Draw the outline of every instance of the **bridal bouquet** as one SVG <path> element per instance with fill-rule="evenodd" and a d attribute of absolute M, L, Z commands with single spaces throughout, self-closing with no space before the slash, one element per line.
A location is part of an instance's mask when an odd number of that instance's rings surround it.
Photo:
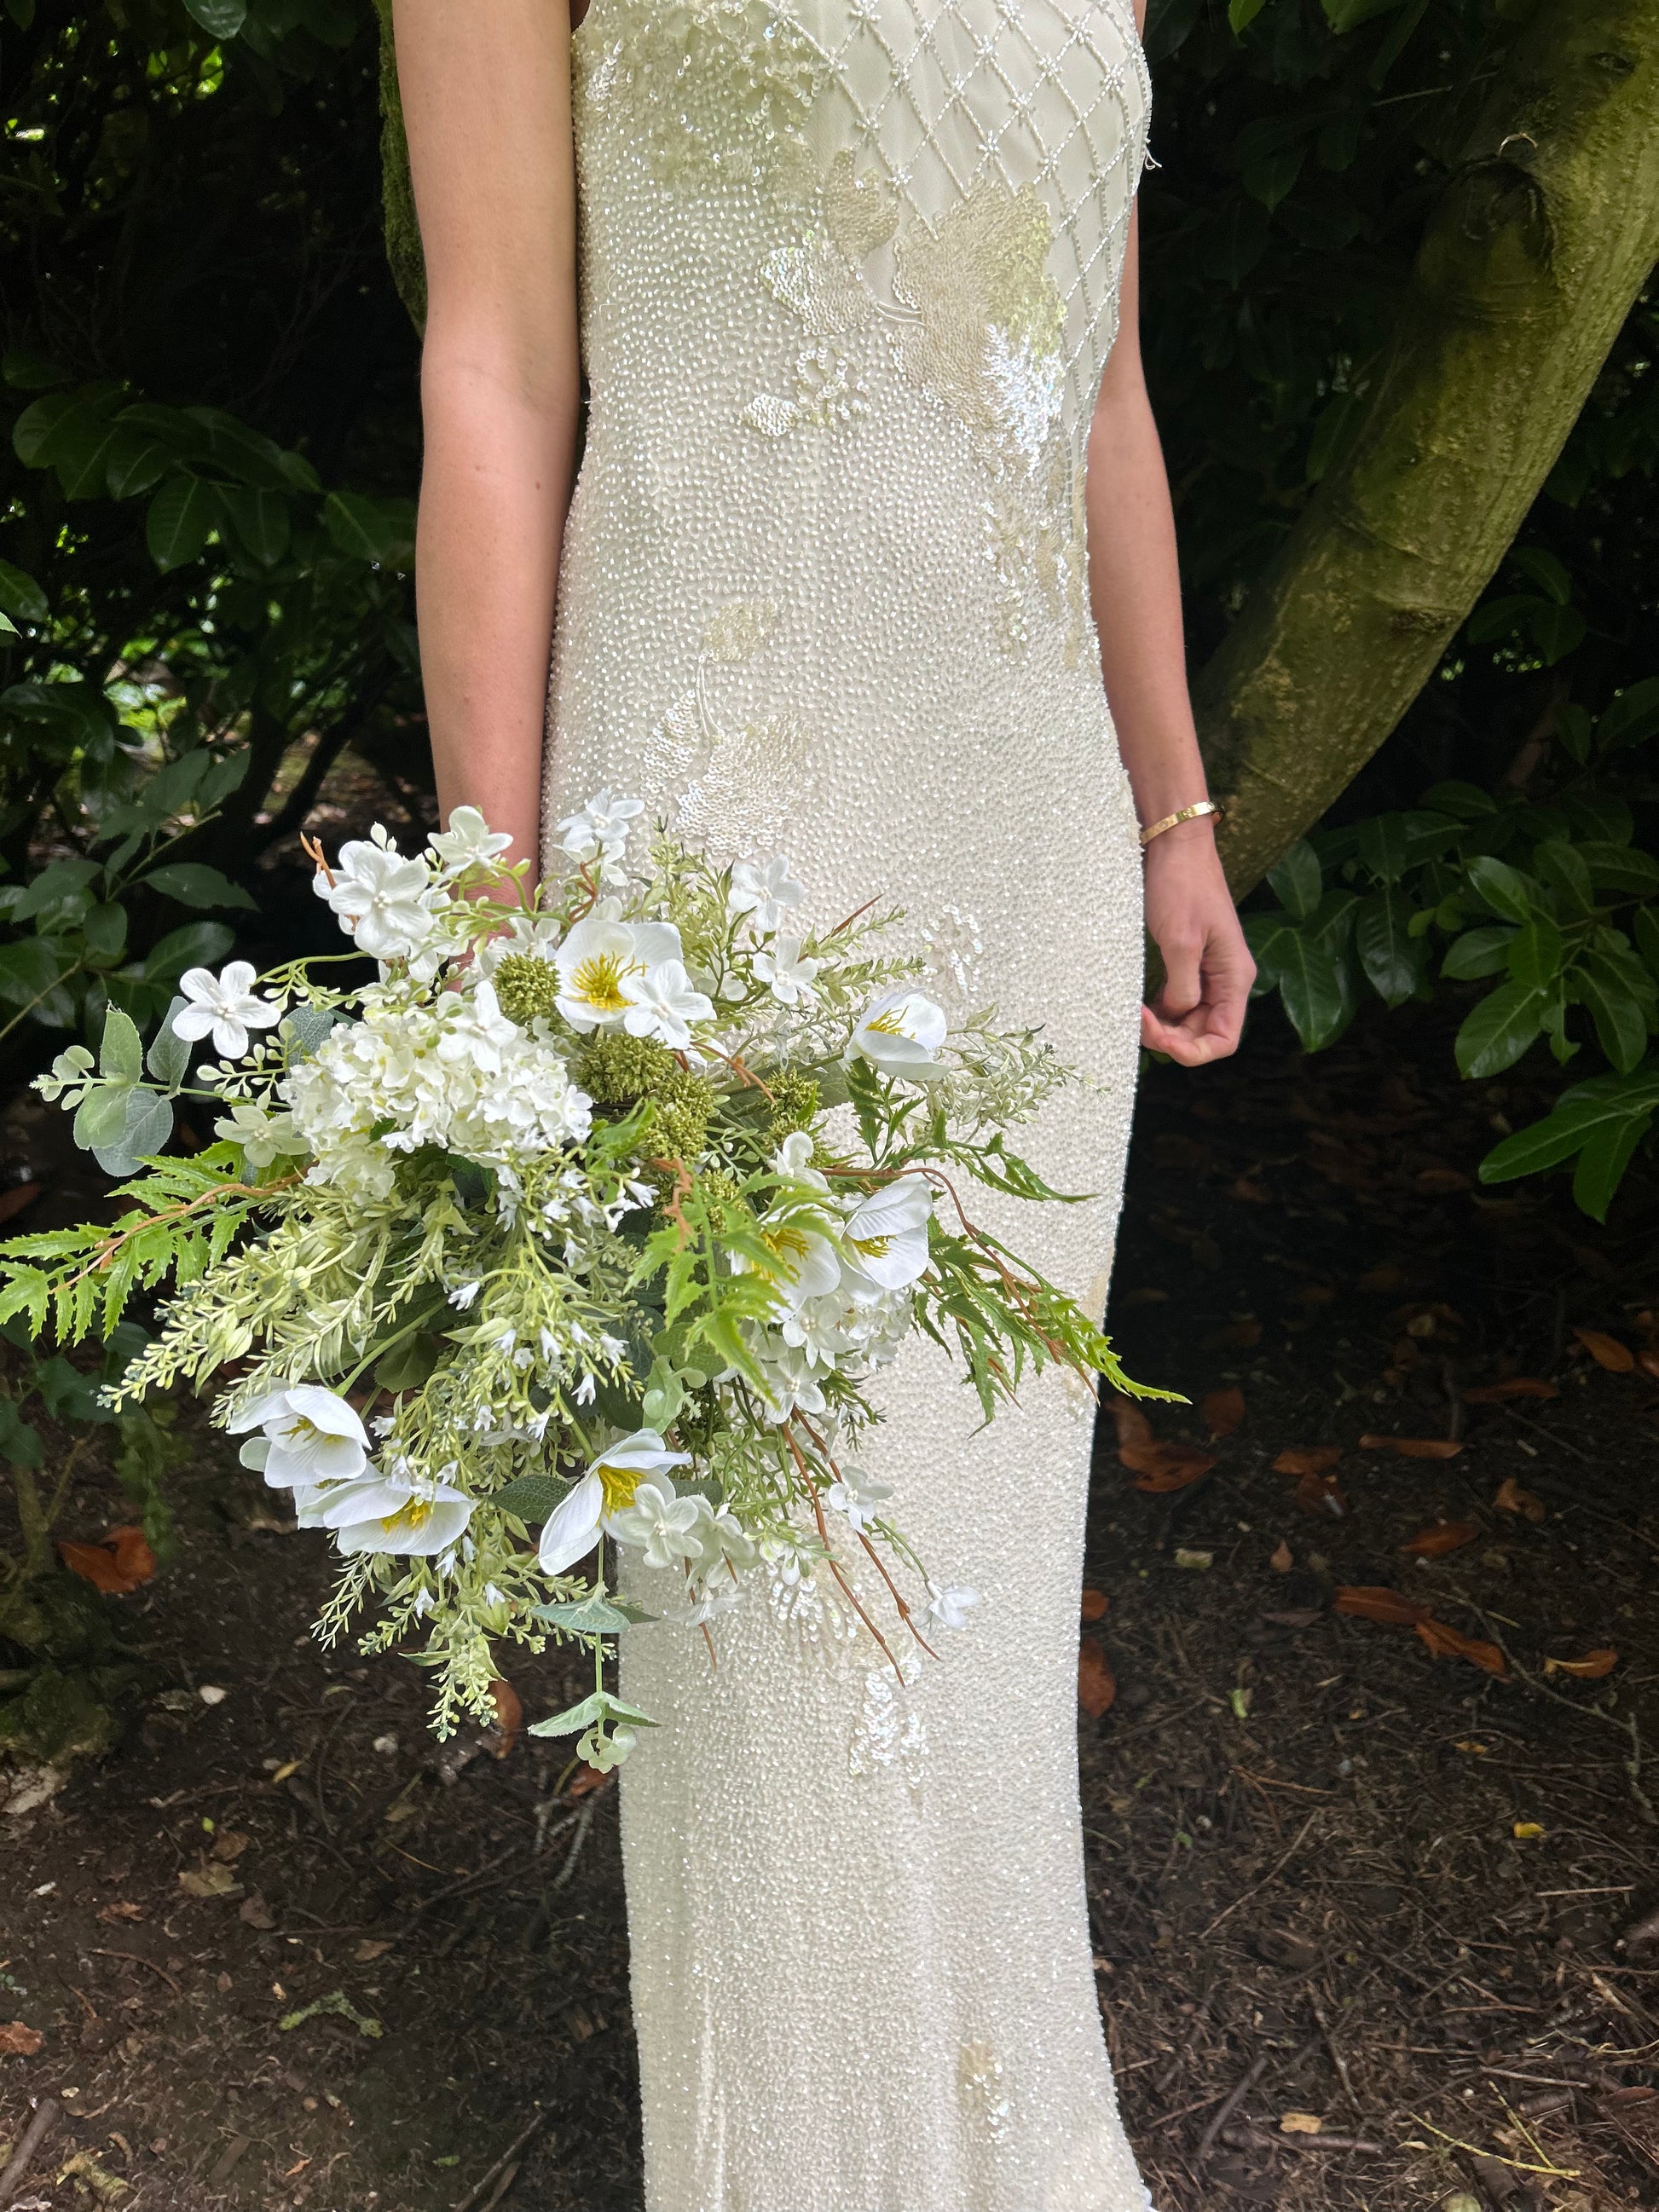
<path fill-rule="evenodd" d="M 1004 1142 L 1067 1073 L 1036 1038 L 977 1014 L 953 1030 L 872 906 L 816 933 L 798 920 L 805 892 L 782 858 L 722 868 L 665 833 L 641 836 L 641 803 L 603 792 L 560 826 L 568 872 L 532 891 L 476 811 L 460 807 L 419 857 L 404 856 L 381 828 L 317 865 L 316 885 L 376 979 L 337 982 L 329 959 L 191 971 L 147 1052 L 131 1020 L 111 1006 L 97 1055 L 76 1045 L 37 1083 L 121 1186 L 116 1222 L 14 1239 L 0 1248 L 0 1320 L 21 1312 L 64 1345 L 112 1328 L 133 1294 L 172 1285 L 158 1334 L 125 1370 L 112 1402 L 223 1375 L 215 1411 L 268 1484 L 290 1492 L 301 1525 L 330 1531 L 342 1569 L 319 1628 L 331 1638 L 372 1606 L 365 1651 L 416 1640 L 436 1678 L 435 1727 L 493 1716 L 499 1645 L 575 1639 L 593 1650 L 593 1693 L 538 1725 L 604 1771 L 624 1758 L 648 1719 L 605 1686 L 607 1639 L 650 1617 L 608 1583 L 605 1540 L 663 1571 L 671 1617 L 705 1625 L 757 1577 L 823 1577 L 878 1643 L 960 1624 L 975 1595 L 933 1582 L 857 1455 L 875 1420 L 870 1382 L 915 1331 L 956 1352 L 988 1419 L 1028 1372 L 1054 1364 L 1133 1389 L 1088 1315 L 969 1218 L 961 1190 L 967 1179 L 1037 1202 L 1064 1202 Z M 178 1097 L 211 1101 L 216 1141 L 189 1156 L 164 1157 Z M 862 1557 L 884 1585 L 882 1627 L 848 1571 Z"/>

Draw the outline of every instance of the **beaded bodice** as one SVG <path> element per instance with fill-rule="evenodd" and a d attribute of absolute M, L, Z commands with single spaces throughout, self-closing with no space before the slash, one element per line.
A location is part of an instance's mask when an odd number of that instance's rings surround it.
<path fill-rule="evenodd" d="M 877 410 L 929 410 L 951 420 L 993 583 L 987 611 L 1002 651 L 1018 653 L 1042 613 L 1063 624 L 1074 655 L 1087 631 L 1081 562 L 1081 437 L 1115 328 L 1126 232 L 1143 153 L 1150 94 L 1129 0 L 595 0 L 576 37 L 574 119 L 581 185 L 585 347 L 596 428 L 620 410 L 630 436 L 687 389 L 722 393 L 702 433 L 734 447 L 793 442 L 810 482 L 822 441 L 854 439 Z"/>

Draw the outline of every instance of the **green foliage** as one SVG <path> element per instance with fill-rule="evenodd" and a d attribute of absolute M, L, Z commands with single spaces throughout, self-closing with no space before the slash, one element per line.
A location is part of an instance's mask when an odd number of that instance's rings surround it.
<path fill-rule="evenodd" d="M 1652 824 L 1655 787 L 1643 741 L 1659 732 L 1659 683 L 1647 681 L 1622 694 L 1597 721 L 1569 708 L 1559 717 L 1558 743 L 1528 787 L 1492 793 L 1463 781 L 1433 787 L 1416 808 L 1320 830 L 1296 848 L 1268 879 L 1278 902 L 1246 915 L 1246 932 L 1259 965 L 1258 994 L 1276 993 L 1306 1049 L 1328 1046 L 1349 1023 L 1367 988 L 1392 1007 L 1431 997 L 1437 982 L 1492 984 L 1468 1011 L 1455 1042 L 1459 1072 L 1474 1080 L 1504 1073 L 1542 1044 L 1563 1067 L 1590 1048 L 1608 1063 L 1608 1072 L 1565 1090 L 1546 1120 L 1505 1139 L 1482 1163 L 1482 1179 L 1495 1182 L 1576 1161 L 1575 1197 L 1600 1219 L 1659 1108 L 1659 1065 L 1649 1046 L 1659 1026 L 1659 859 L 1638 839 L 1638 819 Z"/>

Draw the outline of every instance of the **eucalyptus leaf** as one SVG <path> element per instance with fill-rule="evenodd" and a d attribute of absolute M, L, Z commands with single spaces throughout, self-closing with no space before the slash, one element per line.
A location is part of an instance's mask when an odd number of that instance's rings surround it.
<path fill-rule="evenodd" d="M 145 1159 L 161 1154 L 172 1136 L 174 1116 L 171 1103 L 147 1086 L 135 1086 L 124 1092 L 124 1121 L 118 1140 L 92 1146 L 100 1169 L 120 1181 L 135 1175 Z"/>
<path fill-rule="evenodd" d="M 131 1018 L 113 1006 L 106 1012 L 100 1049 L 100 1072 L 112 1081 L 125 1085 L 137 1085 L 142 1079 L 143 1073 L 143 1049 L 138 1030 Z"/>
<path fill-rule="evenodd" d="M 290 1007 L 283 1025 L 284 1030 L 291 1029 L 304 1057 L 313 1056 L 332 1030 L 343 1017 L 339 1012 L 301 1003 Z"/>
<path fill-rule="evenodd" d="M 188 1070 L 191 1056 L 191 1042 L 175 1033 L 173 1027 L 173 1018 L 189 1004 L 181 995 L 174 995 L 168 1006 L 161 1025 L 151 1042 L 145 1060 L 149 1074 L 169 1090 L 175 1089 L 182 1081 Z"/>
<path fill-rule="evenodd" d="M 557 1476 L 544 1474 L 520 1475 L 487 1498 L 484 1503 L 514 1516 L 529 1526 L 545 1521 L 568 1494 L 573 1486 Z"/>
<path fill-rule="evenodd" d="M 629 1626 L 656 1618 L 638 1608 L 594 1592 L 580 1600 L 542 1605 L 531 1608 L 528 1617 L 578 1636 L 596 1637 L 616 1634 Z"/>
<path fill-rule="evenodd" d="M 617 1720 L 631 1726 L 657 1726 L 650 1717 L 603 1689 L 597 1689 L 580 1703 L 532 1726 L 527 1733 L 542 1737 L 576 1735 L 604 1720 Z"/>

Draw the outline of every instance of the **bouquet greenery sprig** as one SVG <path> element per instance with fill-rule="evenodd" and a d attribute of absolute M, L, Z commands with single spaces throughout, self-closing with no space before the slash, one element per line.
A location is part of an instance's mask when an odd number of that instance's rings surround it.
<path fill-rule="evenodd" d="M 933 1581 L 858 1458 L 875 1421 L 871 1381 L 917 1331 L 955 1353 L 988 1419 L 1028 1375 L 1053 1364 L 1134 1390 L 1088 1314 L 969 1218 L 961 1193 L 969 1180 L 1034 1202 L 1064 1202 L 1005 1141 L 1069 1073 L 1037 1037 L 977 1013 L 953 1030 L 874 905 L 817 932 L 799 924 L 804 890 L 782 858 L 722 867 L 660 830 L 636 851 L 641 803 L 602 792 L 560 826 L 567 872 L 537 887 L 471 808 L 410 858 L 380 828 L 319 865 L 315 884 L 378 975 L 356 984 L 325 959 L 191 970 L 147 1053 L 131 1020 L 111 1009 L 98 1055 L 74 1046 L 38 1082 L 121 1185 L 118 1221 L 13 1240 L 0 1248 L 0 1321 L 20 1313 L 65 1344 L 112 1328 L 134 1293 L 172 1286 L 157 1335 L 122 1374 L 116 1401 L 230 1370 L 214 1409 L 268 1484 L 291 1492 L 301 1524 L 331 1531 L 342 1570 L 320 1626 L 331 1638 L 372 1604 L 365 1650 L 413 1641 L 437 1676 L 434 1725 L 491 1715 L 500 1644 L 579 1639 L 594 1652 L 592 1696 L 538 1724 L 602 1770 L 624 1758 L 647 1719 L 605 1687 L 607 1641 L 648 1617 L 607 1583 L 605 1539 L 662 1571 L 671 1617 L 706 1626 L 759 1577 L 821 1579 L 881 1646 L 963 1623 L 975 1593 Z M 180 1095 L 213 1102 L 216 1141 L 191 1157 L 161 1157 Z"/>

